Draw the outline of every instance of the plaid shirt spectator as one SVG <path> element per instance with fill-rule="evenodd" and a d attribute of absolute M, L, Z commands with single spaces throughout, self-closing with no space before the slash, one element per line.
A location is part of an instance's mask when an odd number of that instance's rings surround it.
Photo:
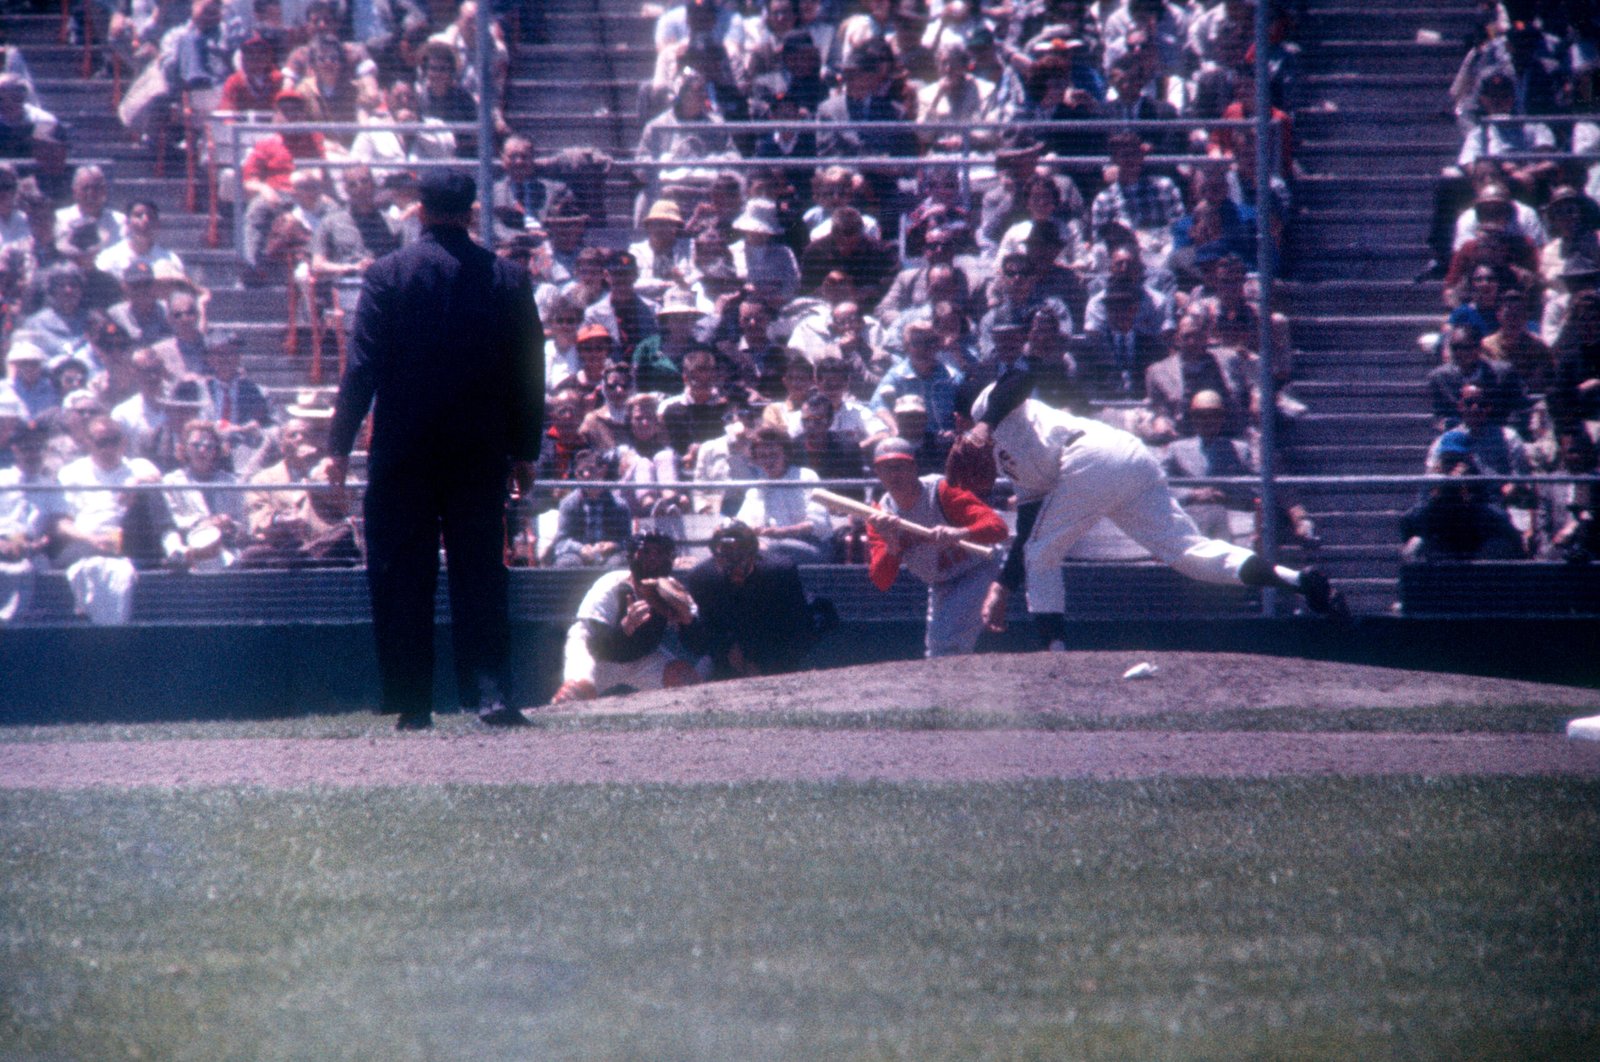
<path fill-rule="evenodd" d="M 1093 201 L 1091 211 L 1093 230 L 1097 232 L 1108 222 L 1118 221 L 1136 230 L 1166 229 L 1185 215 L 1181 194 L 1173 182 L 1165 177 L 1147 174 L 1131 185 L 1113 183 L 1100 192 Z"/>

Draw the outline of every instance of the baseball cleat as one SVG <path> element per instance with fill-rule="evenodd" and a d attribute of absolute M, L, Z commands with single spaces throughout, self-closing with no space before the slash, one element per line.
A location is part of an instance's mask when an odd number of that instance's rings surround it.
<path fill-rule="evenodd" d="M 497 702 L 481 710 L 478 714 L 479 723 L 493 727 L 524 727 L 532 724 L 524 713 L 517 709 Z"/>
<path fill-rule="evenodd" d="M 1345 618 L 1349 617 L 1349 609 L 1342 593 L 1332 586 L 1326 575 L 1314 567 L 1308 567 L 1302 571 L 1299 588 L 1311 612 L 1321 615 Z"/>

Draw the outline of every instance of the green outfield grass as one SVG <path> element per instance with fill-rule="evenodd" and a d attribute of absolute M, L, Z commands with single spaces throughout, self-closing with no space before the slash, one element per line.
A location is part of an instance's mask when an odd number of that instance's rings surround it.
<path fill-rule="evenodd" d="M 958 785 L 784 785 L 370 790 L 0 793 L 0 1057 L 7 1059 L 675 1059 L 1442 1058 L 1600 1058 L 1600 782 L 1482 778 Z"/>

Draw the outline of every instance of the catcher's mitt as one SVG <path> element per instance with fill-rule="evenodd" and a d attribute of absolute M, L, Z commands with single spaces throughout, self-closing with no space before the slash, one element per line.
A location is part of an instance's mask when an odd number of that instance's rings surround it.
<path fill-rule="evenodd" d="M 951 485 L 969 491 L 981 499 L 988 498 L 993 489 L 998 474 L 991 441 L 980 446 L 970 441 L 965 435 L 957 439 L 947 458 L 945 473 L 946 481 Z"/>

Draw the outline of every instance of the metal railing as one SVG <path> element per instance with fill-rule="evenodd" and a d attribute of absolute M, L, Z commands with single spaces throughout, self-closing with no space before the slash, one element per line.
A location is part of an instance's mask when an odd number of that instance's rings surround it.
<path fill-rule="evenodd" d="M 612 480 L 537 480 L 526 494 L 508 500 L 505 557 L 512 567 L 535 568 L 554 563 L 543 537 L 554 531 L 552 504 L 558 495 L 584 488 L 623 492 L 673 490 L 686 496 L 688 519 L 674 519 L 675 514 L 635 515 L 631 529 L 666 531 L 680 541 L 680 555 L 692 561 L 702 556 L 709 535 L 724 519 L 720 506 L 707 513 L 696 506 L 704 495 L 737 495 L 753 487 L 768 490 L 857 490 L 872 498 L 880 488 L 876 478 L 859 477 L 805 481 L 757 479 L 642 483 Z M 1484 562 L 1496 592 L 1519 598 L 1505 605 L 1512 612 L 1525 615 L 1537 610 L 1539 595 L 1551 595 L 1550 614 L 1600 614 L 1596 565 L 1532 561 Z M 1278 476 L 1279 487 L 1339 489 L 1403 488 L 1421 497 L 1429 487 L 1473 484 L 1491 491 L 1511 482 L 1538 492 L 1558 485 L 1585 485 L 1592 500 L 1600 476 L 1548 473 L 1525 475 L 1442 476 L 1436 475 Z M 270 555 L 225 570 L 252 574 L 247 592 L 260 600 L 235 603 L 239 616 L 248 617 L 257 605 L 275 615 L 290 615 L 272 595 L 307 593 L 305 578 L 286 573 L 321 567 L 349 569 L 364 564 L 364 531 L 359 515 L 341 517 L 322 508 L 327 520 L 348 522 L 353 548 L 331 561 L 275 563 Z M 248 494 L 291 493 L 324 497 L 336 489 L 325 483 L 303 482 L 286 484 L 242 483 L 153 483 L 103 487 L 39 483 L 0 489 L 0 500 L 13 493 L 64 497 L 95 490 L 125 495 Z M 1472 566 L 1456 564 L 1449 569 L 1463 580 L 1459 601 L 1436 578 L 1428 582 L 1427 602 L 1417 608 L 1494 615 L 1496 602 L 1472 598 L 1483 590 L 1472 581 Z M 1169 481 L 1174 488 L 1211 486 L 1252 492 L 1260 488 L 1258 478 L 1236 477 L 1174 477 Z M 1090 552 L 1068 558 L 1074 564 L 1134 564 L 1138 557 Z M 159 589 L 158 600 L 181 607 L 184 584 L 166 583 Z M 347 513 L 358 514 L 364 482 L 352 481 L 347 488 Z M 1402 572 L 1400 531 L 1396 523 L 1389 562 Z M 195 593 L 210 593 L 208 579 L 224 570 L 195 572 L 204 578 L 190 585 Z M 236 553 L 265 540 L 241 535 L 227 543 Z M 1217 598 L 1217 607 L 1237 616 L 1240 603 L 1235 597 Z M 1090 596 L 1114 591 L 1116 583 L 1100 580 Z M 832 526 L 841 533 L 851 527 L 850 517 L 833 517 Z M 1263 594 L 1262 614 L 1278 615 L 1275 603 Z M 1184 603 L 1185 614 L 1203 606 L 1204 595 Z M 1257 536 L 1273 523 L 1255 517 L 1253 529 Z M 173 526 L 156 521 L 153 531 L 158 539 Z M 538 513 L 546 513 L 547 526 L 538 529 Z M 161 559 L 147 556 L 144 561 L 161 568 Z M 1159 606 L 1146 605 L 1147 613 L 1160 615 Z M 535 540 L 519 536 L 537 527 Z M 855 563 L 866 560 L 864 555 L 848 556 Z"/>

